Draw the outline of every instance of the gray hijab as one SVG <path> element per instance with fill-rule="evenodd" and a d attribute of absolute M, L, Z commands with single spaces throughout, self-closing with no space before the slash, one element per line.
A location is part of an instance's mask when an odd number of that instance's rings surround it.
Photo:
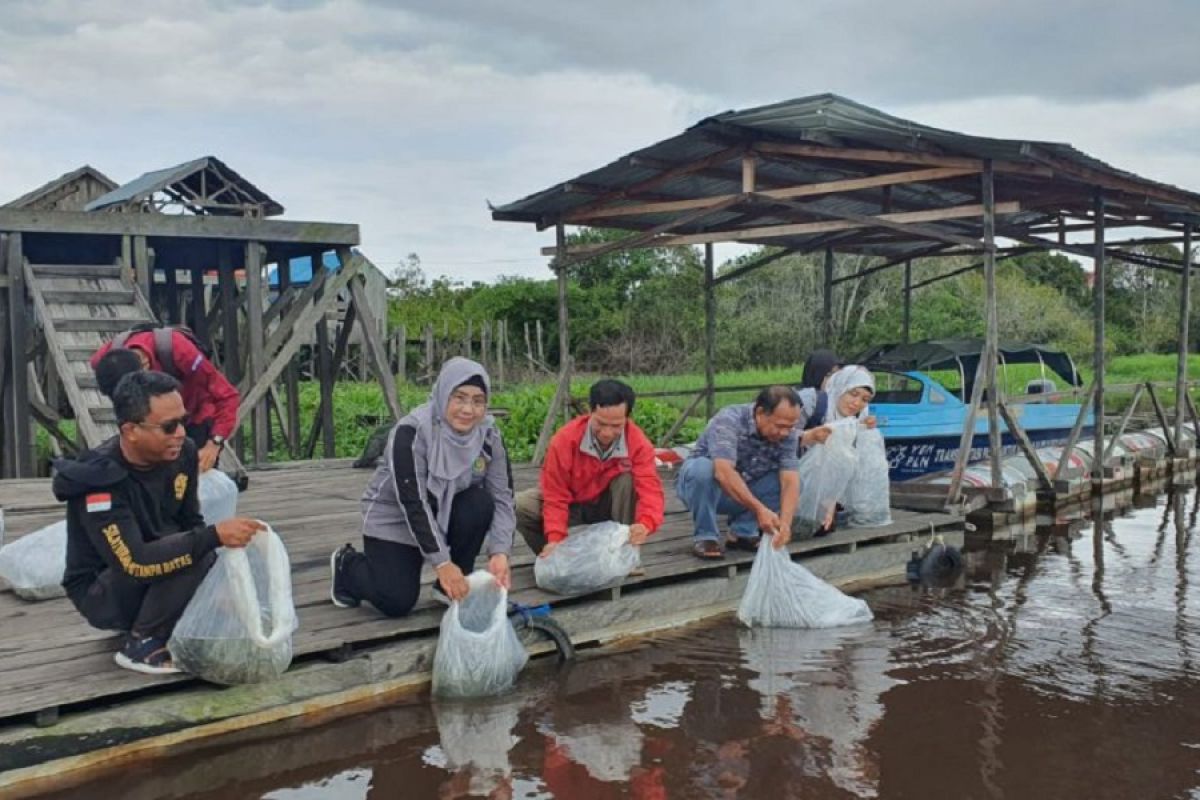
<path fill-rule="evenodd" d="M 413 409 L 400 423 L 414 426 L 426 445 L 427 471 L 426 489 L 437 499 L 437 518 L 443 531 L 447 530 L 456 480 L 472 469 L 475 460 L 481 453 L 490 428 L 494 427 L 494 418 L 488 414 L 468 433 L 458 433 L 450 426 L 445 417 L 450 397 L 454 390 L 473 377 L 480 377 L 490 398 L 490 380 L 484 367 L 477 362 L 461 357 L 454 357 L 444 363 L 433 386 L 429 401 Z"/>

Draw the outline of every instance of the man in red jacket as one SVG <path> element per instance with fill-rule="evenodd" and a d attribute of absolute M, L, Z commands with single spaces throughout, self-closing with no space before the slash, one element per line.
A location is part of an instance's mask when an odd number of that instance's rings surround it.
<path fill-rule="evenodd" d="M 569 526 L 613 520 L 630 526 L 630 542 L 640 546 L 662 523 L 665 503 L 662 485 L 656 470 L 654 447 L 640 428 L 628 418 L 636 399 L 632 388 L 618 380 L 604 379 L 591 386 L 589 394 L 590 413 L 574 419 L 557 432 L 551 440 L 540 478 L 540 487 L 516 494 L 517 527 L 532 551 L 546 557 L 567 536 Z"/>
<path fill-rule="evenodd" d="M 199 471 L 203 473 L 215 465 L 227 438 L 233 433 L 240 399 L 239 393 L 186 334 L 172 327 L 150 330 L 136 330 L 106 343 L 92 356 L 90 363 L 96 374 L 98 387 L 106 396 L 110 396 L 117 383 L 125 374 L 139 369 L 163 372 L 176 378 L 181 384 L 181 393 L 187 415 L 186 432 L 197 446 Z M 162 363 L 169 356 L 170 363 Z"/>

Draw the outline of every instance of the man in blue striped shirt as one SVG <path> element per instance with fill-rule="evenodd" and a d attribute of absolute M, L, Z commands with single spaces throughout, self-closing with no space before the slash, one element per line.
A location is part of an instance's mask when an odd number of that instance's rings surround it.
<path fill-rule="evenodd" d="M 799 499 L 798 450 L 801 404 L 792 387 L 777 385 L 764 388 L 753 403 L 729 406 L 717 413 L 710 421 L 687 460 L 681 466 L 676 485 L 678 495 L 692 515 L 694 526 L 694 553 L 702 559 L 722 559 L 724 555 L 716 521 L 719 514 L 727 514 L 733 539 L 728 544 L 739 549 L 756 550 L 762 532 L 772 536 L 775 547 L 782 547 L 791 539 L 791 522 Z"/>

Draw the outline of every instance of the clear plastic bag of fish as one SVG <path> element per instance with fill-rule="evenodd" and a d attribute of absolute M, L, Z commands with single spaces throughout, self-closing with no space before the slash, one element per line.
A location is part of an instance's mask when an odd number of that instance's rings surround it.
<path fill-rule="evenodd" d="M 537 586 L 546 591 L 567 595 L 584 594 L 617 585 L 641 563 L 638 548 L 629 543 L 629 526 L 612 521 L 607 521 L 590 525 L 571 531 L 565 540 L 561 541 L 550 554 L 535 560 L 534 575 Z"/>
<path fill-rule="evenodd" d="M 206 524 L 213 525 L 236 516 L 238 493 L 237 485 L 228 475 L 217 469 L 211 469 L 199 475 L 198 492 L 200 508 Z"/>
<path fill-rule="evenodd" d="M 444 697 L 478 697 L 496 695 L 511 688 L 529 657 L 508 618 L 507 590 L 500 586 L 489 572 L 478 570 L 467 576 L 470 593 L 462 600 L 453 602 L 443 616 L 434 660 L 432 686 L 434 694 Z"/>
<path fill-rule="evenodd" d="M 848 487 L 855 475 L 858 457 L 855 451 L 855 439 L 858 422 L 852 418 L 830 424 L 832 431 L 824 443 L 811 446 L 801 458 L 799 466 L 800 494 L 796 517 L 796 528 L 801 531 L 811 531 L 819 528 L 835 509 L 837 503 L 844 498 Z"/>
<path fill-rule="evenodd" d="M 786 548 L 775 548 L 765 536 L 754 560 L 747 586 L 738 609 L 738 619 L 747 627 L 827 628 L 867 622 L 873 620 L 873 614 L 865 601 L 849 596 L 814 575 L 800 564 L 793 562 Z"/>
<path fill-rule="evenodd" d="M 856 444 L 857 464 L 854 477 L 848 485 L 844 501 L 848 524 L 853 527 L 881 527 L 891 524 L 889 464 L 883 435 L 878 429 L 864 428 L 859 431 Z"/>
<path fill-rule="evenodd" d="M 176 626 L 168 644 L 175 665 L 186 672 L 214 683 L 229 685 L 257 683 L 276 679 L 286 671 L 292 660 L 292 635 L 298 626 L 292 595 L 290 566 L 286 548 L 278 535 L 270 527 L 255 534 L 246 548 L 223 548 L 218 550 L 216 562 L 192 598 Z"/>
<path fill-rule="evenodd" d="M 61 585 L 65 573 L 67 530 L 67 521 L 60 521 L 26 535 L 0 548 L 0 578 L 8 584 L 16 595 L 26 600 L 39 601 L 64 596 L 65 592 Z"/>

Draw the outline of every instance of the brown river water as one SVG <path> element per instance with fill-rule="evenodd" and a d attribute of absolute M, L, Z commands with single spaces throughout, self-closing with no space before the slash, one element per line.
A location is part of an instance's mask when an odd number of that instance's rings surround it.
<path fill-rule="evenodd" d="M 282 728 L 248 739 L 222 741 L 181 756 L 138 764 L 55 798 L 260 798 L 278 800 L 418 798 L 855 798 L 1200 798 L 1200 606 L 1195 585 L 1200 582 L 1197 495 L 1190 490 L 1144 502 L 1096 525 L 1089 520 L 1064 521 L 973 550 L 965 578 L 952 589 L 883 588 L 864 593 L 877 618 L 873 624 L 833 630 L 745 630 L 731 616 L 618 649 L 588 652 L 563 669 L 545 659 L 530 664 L 512 695 L 482 703 L 432 703 L 427 694 L 413 695 L 386 709 L 313 727 Z"/>

